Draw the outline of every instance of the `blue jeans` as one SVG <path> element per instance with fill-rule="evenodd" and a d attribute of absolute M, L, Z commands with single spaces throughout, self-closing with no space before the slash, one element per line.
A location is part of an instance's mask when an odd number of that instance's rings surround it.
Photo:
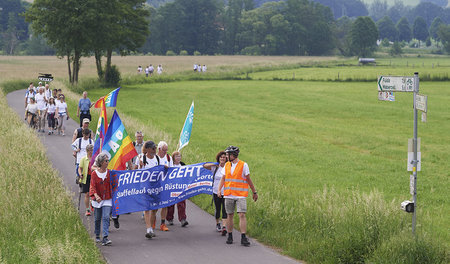
<path fill-rule="evenodd" d="M 103 233 L 103 237 L 107 237 L 109 233 L 109 227 L 110 223 L 109 219 L 111 212 L 112 207 L 110 206 L 104 206 L 100 208 L 94 208 L 95 225 L 95 229 L 94 232 L 96 236 L 96 237 L 100 237 L 100 230 L 101 224 L 103 221 L 102 229 Z"/>

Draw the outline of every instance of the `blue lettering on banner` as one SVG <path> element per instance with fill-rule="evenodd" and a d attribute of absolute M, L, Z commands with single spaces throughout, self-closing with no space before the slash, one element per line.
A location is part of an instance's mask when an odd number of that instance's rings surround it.
<path fill-rule="evenodd" d="M 172 205 L 199 194 L 212 194 L 213 176 L 213 172 L 202 167 L 204 163 L 200 163 L 179 167 L 171 167 L 167 169 L 163 166 L 157 166 L 149 169 L 139 170 L 126 170 L 120 171 L 112 170 L 110 174 L 111 178 L 113 203 L 113 208 L 112 212 L 114 216 L 126 213 L 158 209 Z"/>

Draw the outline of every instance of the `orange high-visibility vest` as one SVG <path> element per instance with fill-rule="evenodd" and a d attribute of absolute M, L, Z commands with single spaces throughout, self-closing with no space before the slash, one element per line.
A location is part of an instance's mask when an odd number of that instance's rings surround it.
<path fill-rule="evenodd" d="M 224 196 L 248 197 L 248 188 L 249 186 L 246 179 L 242 177 L 243 169 L 245 162 L 240 160 L 237 164 L 234 170 L 233 174 L 231 174 L 231 162 L 227 162 L 225 165 L 225 177 L 224 192 Z"/>

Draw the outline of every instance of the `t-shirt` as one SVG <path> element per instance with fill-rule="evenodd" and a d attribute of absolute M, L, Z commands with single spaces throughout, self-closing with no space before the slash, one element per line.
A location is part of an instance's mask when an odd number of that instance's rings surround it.
<path fill-rule="evenodd" d="M 28 104 L 26 108 L 26 112 L 27 111 L 33 114 L 36 114 L 38 109 L 36 104 Z"/>
<path fill-rule="evenodd" d="M 48 109 L 47 112 L 49 114 L 55 113 L 56 109 L 56 105 L 54 104 L 48 104 L 47 109 Z"/>
<path fill-rule="evenodd" d="M 35 98 L 35 92 L 33 91 L 27 90 L 26 95 L 25 93 L 25 98 L 27 98 L 27 104 L 31 103 L 30 102 L 30 99 L 33 98 Z"/>
<path fill-rule="evenodd" d="M 81 157 L 87 156 L 86 147 L 89 144 L 93 144 L 93 140 L 88 138 L 86 141 L 84 138 L 77 138 L 71 145 L 73 150 L 78 150 L 80 143 L 79 141 L 81 140 L 81 147 L 79 152 L 77 152 L 77 159 L 76 163 L 80 164 Z"/>
<path fill-rule="evenodd" d="M 80 109 L 81 113 L 86 112 L 90 110 L 91 102 L 89 98 L 83 99 L 85 98 L 81 98 L 79 101 L 79 105 L 78 105 Z"/>
<path fill-rule="evenodd" d="M 172 167 L 173 165 L 173 160 L 174 159 L 170 158 L 170 162 L 167 158 L 167 155 L 163 156 L 165 157 L 160 157 L 160 165 L 166 165 L 164 166 Z"/>
<path fill-rule="evenodd" d="M 45 97 L 44 93 L 41 94 L 39 93 L 35 95 L 35 99 L 38 110 L 45 110 L 46 108 L 46 104 Z"/>
<path fill-rule="evenodd" d="M 66 115 L 66 112 L 67 106 L 66 102 L 64 102 L 58 101 L 60 102 L 56 104 L 56 106 L 58 109 L 58 114 L 61 115 Z"/>
<path fill-rule="evenodd" d="M 213 188 L 213 192 L 214 194 L 218 194 L 218 189 L 220 182 L 220 181 L 222 178 L 221 169 L 224 167 L 221 167 L 213 166 L 211 169 L 212 172 L 216 171 L 214 177 Z M 222 187 L 221 193 L 223 196 L 223 189 Z M 217 167 L 217 171 L 216 169 Z"/>
<path fill-rule="evenodd" d="M 79 167 L 83 169 L 82 170 L 83 177 L 80 181 L 80 183 L 85 184 L 86 184 L 88 172 L 89 172 L 89 168 L 90 158 L 89 160 L 88 156 L 83 156 L 80 160 Z"/>
<path fill-rule="evenodd" d="M 242 178 L 246 180 L 246 176 L 249 175 L 250 175 L 249 167 L 248 167 L 247 163 L 244 162 L 244 164 L 242 174 Z M 233 174 L 234 170 L 236 167 L 237 163 L 231 163 L 231 174 Z M 238 197 L 231 195 L 227 196 L 224 196 L 224 198 L 232 198 L 230 199 L 245 198 L 243 197 Z M 225 165 L 221 170 L 220 172 L 223 178 L 225 175 Z"/>
<path fill-rule="evenodd" d="M 147 156 L 146 159 L 146 164 L 144 164 L 144 159 L 143 161 L 144 154 L 140 154 L 138 157 L 140 158 L 136 160 L 135 166 L 136 164 L 139 168 L 140 160 L 143 164 L 143 167 L 140 169 L 148 169 L 159 165 L 157 160 L 156 155 L 151 159 Z"/>
<path fill-rule="evenodd" d="M 144 142 L 140 144 L 136 143 L 135 142 L 135 146 L 134 146 L 136 151 L 138 155 L 142 153 L 142 147 L 144 144 Z M 135 164 L 138 156 L 136 156 L 132 158 L 132 163 Z M 138 166 L 140 165 L 138 164 L 137 164 Z"/>
<path fill-rule="evenodd" d="M 102 200 L 100 203 L 96 202 L 98 201 L 92 200 L 92 206 L 95 208 L 100 208 L 104 206 L 112 206 L 112 199 L 107 199 L 109 200 Z M 103 180 L 105 179 L 107 175 L 107 171 L 103 173 L 100 173 L 97 169 L 96 172 L 97 176 Z"/>
<path fill-rule="evenodd" d="M 48 100 L 52 95 L 52 91 L 49 89 L 48 89 L 44 91 L 44 94 Z"/>

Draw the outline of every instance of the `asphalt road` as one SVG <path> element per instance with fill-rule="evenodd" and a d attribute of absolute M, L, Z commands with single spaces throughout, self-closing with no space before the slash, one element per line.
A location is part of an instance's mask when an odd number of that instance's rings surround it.
<path fill-rule="evenodd" d="M 187 219 L 190 224 L 186 227 L 181 227 L 175 214 L 175 226 L 169 226 L 170 232 L 161 232 L 158 227 L 159 219 L 157 221 L 156 237 L 150 240 L 144 238 L 146 227 L 140 213 L 136 213 L 120 216 L 120 229 L 115 229 L 111 221 L 109 238 L 113 241 L 112 246 L 99 246 L 104 257 L 108 263 L 221 263 L 225 264 L 236 263 L 299 263 L 259 243 L 250 237 L 251 247 L 244 247 L 240 245 L 240 233 L 235 229 L 233 235 L 235 242 L 231 246 L 225 243 L 226 237 L 222 237 L 215 229 L 215 222 L 214 217 L 204 211 L 191 202 L 187 200 Z M 78 204 L 79 187 L 75 184 L 75 172 L 74 159 L 72 155 L 71 144 L 72 133 L 79 125 L 71 119 L 66 122 L 66 136 L 50 135 L 36 132 L 47 149 L 47 154 L 54 167 L 59 173 L 73 198 L 75 208 Z M 24 100 L 25 90 L 12 92 L 7 95 L 8 104 L 18 113 L 19 117 L 23 119 L 24 113 Z M 92 237 L 94 228 L 93 216 L 84 217 L 84 205 L 81 201 L 80 217 Z M 95 126 L 93 121 L 91 129 Z M 249 198 L 248 202 L 252 202 Z"/>

